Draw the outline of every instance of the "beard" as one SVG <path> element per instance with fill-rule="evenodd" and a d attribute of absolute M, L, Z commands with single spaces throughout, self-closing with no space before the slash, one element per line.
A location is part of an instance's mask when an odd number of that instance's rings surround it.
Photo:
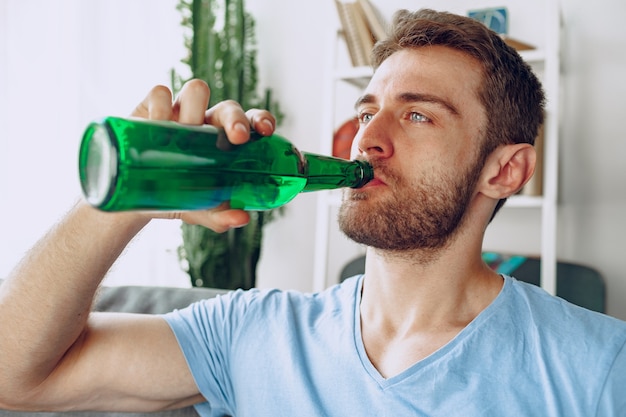
<path fill-rule="evenodd" d="M 376 164 L 372 161 L 375 172 L 383 173 L 389 187 L 393 187 L 394 191 L 390 198 L 363 203 L 369 196 L 356 190 L 346 190 L 339 212 L 339 225 L 342 232 L 349 238 L 358 243 L 381 250 L 400 252 L 419 250 L 425 253 L 436 253 L 439 249 L 444 248 L 459 229 L 471 200 L 482 166 L 478 161 L 473 165 L 469 166 L 462 175 L 451 173 L 446 176 L 434 176 L 426 177 L 410 182 L 396 175 L 384 164 Z"/>

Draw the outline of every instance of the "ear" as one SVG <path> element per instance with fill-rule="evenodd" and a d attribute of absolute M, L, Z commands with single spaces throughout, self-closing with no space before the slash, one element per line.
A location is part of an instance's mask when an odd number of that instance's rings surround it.
<path fill-rule="evenodd" d="M 505 145 L 498 148 L 489 155 L 485 164 L 481 178 L 481 187 L 480 191 L 485 195 L 494 199 L 499 199 L 506 198 L 518 192 L 528 181 L 532 176 L 534 172 L 536 163 L 536 153 L 535 149 L 532 145 L 525 143 L 520 144 Z"/>

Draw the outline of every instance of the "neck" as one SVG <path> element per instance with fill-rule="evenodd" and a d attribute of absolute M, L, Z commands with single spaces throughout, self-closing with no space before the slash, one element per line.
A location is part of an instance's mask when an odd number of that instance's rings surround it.
<path fill-rule="evenodd" d="M 435 251 L 417 249 L 412 251 L 392 252 L 369 248 L 366 259 L 365 275 L 360 308 L 362 339 L 369 359 L 384 377 L 395 375 L 420 360 L 428 356 L 449 342 L 485 309 L 498 296 L 504 281 L 481 260 L 482 241 L 488 220 L 486 215 L 491 207 L 488 199 L 476 198 L 474 205 L 484 205 L 483 210 L 475 210 L 469 213 L 485 213 L 485 215 L 470 217 L 444 247 Z"/>
<path fill-rule="evenodd" d="M 449 342 L 473 320 L 496 298 L 502 287 L 503 280 L 480 261 L 474 264 L 446 256 L 439 256 L 436 261 L 417 265 L 404 256 L 400 259 L 369 250 L 368 253 L 360 308 L 362 340 L 369 359 L 383 377 L 389 377 L 397 374 L 436 351 Z"/>
<path fill-rule="evenodd" d="M 361 314 L 364 322 L 371 320 L 390 329 L 411 329 L 416 330 L 451 326 L 463 327 L 471 321 L 495 299 L 502 288 L 503 280 L 482 261 L 482 242 L 489 217 L 475 213 L 489 213 L 491 201 L 484 198 L 476 198 L 473 202 L 474 206 L 485 205 L 468 211 L 459 229 L 442 248 L 435 250 L 415 249 L 411 251 L 391 252 L 368 247 L 361 307 Z"/>
<path fill-rule="evenodd" d="M 365 279 L 363 289 L 361 312 L 364 320 L 377 322 L 390 330 L 411 332 L 430 328 L 453 327 L 464 327 L 489 305 L 498 294 L 502 286 L 502 278 L 489 269 L 482 261 L 479 248 L 477 255 L 472 256 L 468 253 L 460 254 L 452 250 L 445 249 L 425 262 L 407 253 L 395 254 L 369 249 L 367 254 Z"/>

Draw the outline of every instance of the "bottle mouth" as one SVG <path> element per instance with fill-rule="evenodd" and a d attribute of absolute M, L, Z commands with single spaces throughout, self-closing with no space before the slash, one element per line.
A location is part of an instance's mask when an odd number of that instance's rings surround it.
<path fill-rule="evenodd" d="M 85 132 L 81 146 L 79 160 L 79 166 L 80 180 L 83 193 L 88 203 L 94 206 L 99 207 L 109 200 L 113 193 L 114 185 L 118 174 L 117 159 L 117 149 L 112 141 L 108 129 L 104 124 L 92 123 Z"/>
<path fill-rule="evenodd" d="M 356 163 L 358 163 L 361 169 L 361 177 L 359 183 L 350 188 L 358 188 L 362 187 L 374 178 L 374 174 L 372 165 L 368 162 L 363 160 L 355 160 Z"/>

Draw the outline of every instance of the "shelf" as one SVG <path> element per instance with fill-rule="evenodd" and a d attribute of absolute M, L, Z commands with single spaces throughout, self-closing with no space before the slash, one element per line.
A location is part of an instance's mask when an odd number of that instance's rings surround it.
<path fill-rule="evenodd" d="M 534 196 L 516 195 L 509 198 L 503 207 L 516 208 L 541 208 L 544 203 L 544 198 L 541 196 Z"/>
<path fill-rule="evenodd" d="M 373 69 L 368 66 L 362 66 L 360 67 L 351 67 L 342 69 L 336 71 L 335 75 L 335 79 L 347 82 L 363 90 L 367 85 L 373 74 Z"/>

